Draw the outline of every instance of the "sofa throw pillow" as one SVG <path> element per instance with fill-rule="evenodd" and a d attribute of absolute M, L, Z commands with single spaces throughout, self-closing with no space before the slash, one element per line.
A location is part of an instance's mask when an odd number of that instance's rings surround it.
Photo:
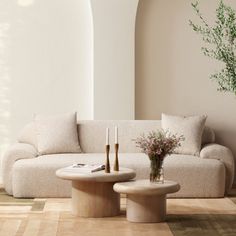
<path fill-rule="evenodd" d="M 37 135 L 38 149 L 39 154 L 44 154 L 67 153 L 78 153 L 82 151 L 79 144 L 77 128 L 77 113 L 67 113 L 69 114 L 56 115 L 52 116 L 36 115 L 35 118 L 36 131 Z"/>
<path fill-rule="evenodd" d="M 201 148 L 202 136 L 205 125 L 206 120 L 207 116 L 188 116 L 190 117 L 175 116 L 164 114 L 162 114 L 162 127 L 164 130 L 168 130 L 172 133 L 174 134 L 183 135 L 185 139 L 185 140 L 181 142 L 181 147 L 177 148 L 174 152 L 180 154 L 185 154 L 199 156 L 200 150 Z"/>

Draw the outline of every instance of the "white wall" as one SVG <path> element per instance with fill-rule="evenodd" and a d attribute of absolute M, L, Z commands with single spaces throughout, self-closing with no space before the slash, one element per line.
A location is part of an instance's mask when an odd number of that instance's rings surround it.
<path fill-rule="evenodd" d="M 90 3 L 86 0 L 2 0 L 0 2 L 0 141 L 1 153 L 10 143 L 14 141 L 19 131 L 28 121 L 32 120 L 33 113 L 57 113 L 71 111 L 78 111 L 80 118 L 87 119 L 92 118 L 92 112 L 90 108 L 93 101 L 92 97 L 89 91 L 92 84 L 92 53 L 92 29 L 91 14 Z M 83 100 L 86 95 L 89 99 Z M 83 77 L 83 83 L 80 82 Z"/>
<path fill-rule="evenodd" d="M 79 74 L 77 78 L 78 82 L 76 88 L 78 96 L 78 100 L 76 102 L 78 105 L 78 119 L 94 119 L 94 76 L 93 59 L 94 51 L 93 44 L 94 46 L 93 35 L 94 35 L 93 28 L 93 21 L 91 5 L 90 1 L 86 0 L 79 0 L 79 6 L 76 10 L 76 14 L 77 14 L 79 18 L 77 28 L 73 30 L 78 31 L 78 36 L 77 47 L 79 47 L 78 54 L 79 52 L 77 64 L 79 69 Z"/>

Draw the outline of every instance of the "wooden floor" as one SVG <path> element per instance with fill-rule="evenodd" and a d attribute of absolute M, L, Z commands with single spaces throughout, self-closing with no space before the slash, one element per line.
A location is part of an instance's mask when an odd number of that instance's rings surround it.
<path fill-rule="evenodd" d="M 70 210 L 70 199 L 47 199 L 43 210 L 37 211 L 32 211 L 31 206 L 19 205 L 15 206 L 10 204 L 0 206 L 0 236 L 88 236 L 107 236 L 105 235 L 114 236 L 141 236 L 139 235 L 152 236 L 156 235 L 165 236 L 173 235 L 172 234 L 167 223 L 149 224 L 131 223 L 126 221 L 125 214 L 125 206 L 126 198 L 121 198 L 122 215 L 112 218 L 90 219 L 79 218 L 71 215 Z M 169 199 L 167 205 L 168 206 L 167 210 L 168 214 L 232 214 L 236 214 L 236 205 L 228 197 L 223 199 Z M 44 201 L 44 199 L 35 199 L 35 201 Z"/>

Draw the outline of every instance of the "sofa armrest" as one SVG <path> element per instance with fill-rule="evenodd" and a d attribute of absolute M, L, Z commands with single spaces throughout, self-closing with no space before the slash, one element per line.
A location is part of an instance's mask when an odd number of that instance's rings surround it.
<path fill-rule="evenodd" d="M 234 158 L 232 153 L 230 149 L 224 146 L 218 144 L 212 143 L 214 144 L 209 144 L 203 147 L 200 153 L 200 157 L 203 158 L 216 159 L 224 163 L 226 171 L 226 178 L 225 189 L 227 193 L 231 188 L 233 183 L 234 177 Z"/>
<path fill-rule="evenodd" d="M 2 160 L 2 169 L 3 185 L 5 189 L 8 194 L 12 195 L 12 171 L 14 163 L 18 160 L 23 159 L 28 159 L 37 157 L 37 151 L 34 146 L 33 146 L 29 144 L 21 143 L 17 143 L 13 145 L 12 145 L 5 153 Z"/>

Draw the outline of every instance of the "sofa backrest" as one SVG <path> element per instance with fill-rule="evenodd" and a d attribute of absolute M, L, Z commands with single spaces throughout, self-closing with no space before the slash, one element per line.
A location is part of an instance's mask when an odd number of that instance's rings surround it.
<path fill-rule="evenodd" d="M 78 125 L 79 141 L 83 152 L 88 152 L 95 153 L 104 152 L 105 148 L 105 144 L 106 128 L 109 128 L 110 134 L 110 147 L 112 152 L 114 149 L 114 140 L 115 126 L 119 127 L 118 128 L 119 142 L 119 152 L 130 152 L 128 153 L 136 152 L 140 152 L 140 149 L 136 147 L 134 139 L 135 139 L 142 134 L 154 130 L 161 129 L 161 122 L 157 120 L 156 121 L 150 120 L 139 120 L 121 121 L 115 120 L 113 121 L 79 121 Z"/>
<path fill-rule="evenodd" d="M 161 129 L 161 120 L 97 120 L 88 120 L 86 121 L 78 121 L 78 128 L 79 140 L 82 151 L 86 153 L 99 153 L 104 152 L 105 148 L 105 136 L 106 128 L 110 128 L 110 141 L 111 151 L 115 150 L 114 149 L 114 132 L 115 126 L 118 126 L 119 140 L 119 152 L 126 152 L 130 153 L 135 152 L 140 152 L 140 149 L 136 147 L 134 140 L 135 139 L 142 134 L 154 130 Z M 32 122 L 25 126 L 18 138 L 18 142 L 27 143 L 34 145 L 37 149 L 37 138 L 35 126 L 33 122 Z M 205 127 L 203 134 L 202 140 L 202 144 L 213 143 L 215 140 L 215 135 L 213 130 L 209 127 Z"/>

